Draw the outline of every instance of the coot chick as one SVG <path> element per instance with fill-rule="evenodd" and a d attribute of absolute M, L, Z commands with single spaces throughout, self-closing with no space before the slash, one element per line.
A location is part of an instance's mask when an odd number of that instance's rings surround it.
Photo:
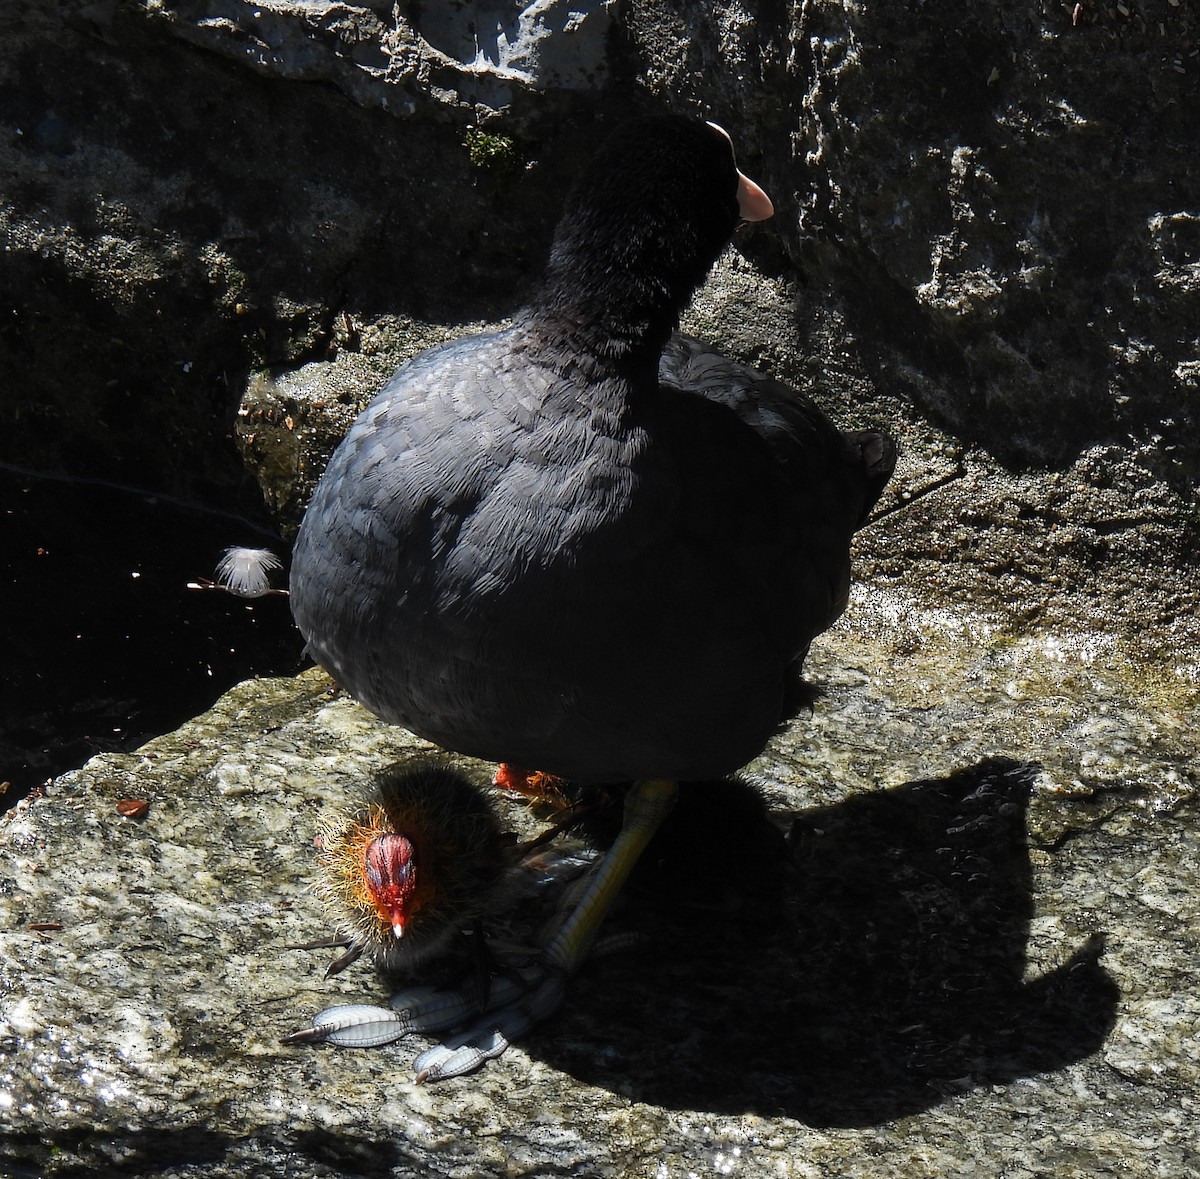
<path fill-rule="evenodd" d="M 497 816 L 484 793 L 458 772 L 437 766 L 397 763 L 381 771 L 361 798 L 324 816 L 320 830 L 321 849 L 318 891 L 348 953 L 330 967 L 332 973 L 363 953 L 386 973 L 411 977 L 417 967 L 452 951 L 455 942 L 482 918 L 494 901 L 502 875 L 511 862 L 512 843 L 504 838 Z"/>
<path fill-rule="evenodd" d="M 502 829 L 486 793 L 457 771 L 432 765 L 396 763 L 377 774 L 359 797 L 323 816 L 319 832 L 321 873 L 317 886 L 339 935 L 299 948 L 348 947 L 326 972 L 327 978 L 363 956 L 405 986 L 393 995 L 388 1009 L 368 1004 L 337 1005 L 315 1015 L 310 1026 L 283 1037 L 286 1043 L 325 1041 L 344 1047 L 370 1047 L 391 1043 L 414 1032 L 441 1032 L 462 1024 L 488 1005 L 522 1004 L 530 1023 L 557 1006 L 558 987 L 541 991 L 551 999 L 534 1000 L 543 976 L 529 962 L 536 954 L 536 929 L 597 856 L 580 842 L 559 841 L 554 849 L 544 848 L 541 840 L 523 845 Z M 488 1057 L 473 1048 L 471 1061 L 437 1075 L 456 1075 Z M 511 1017 L 505 1027 L 516 1035 Z M 485 926 L 494 940 L 484 941 Z"/>
<path fill-rule="evenodd" d="M 536 769 L 578 782 L 635 781 L 625 803 L 625 825 L 584 898 L 543 952 L 549 971 L 569 975 L 582 959 L 606 908 L 675 796 L 677 781 L 720 778 L 756 756 L 779 724 L 810 642 L 840 616 L 849 594 L 849 541 L 892 473 L 895 447 L 880 433 L 844 434 L 798 392 L 673 335 L 680 312 L 740 223 L 771 216 L 771 202 L 737 170 L 729 137 L 714 125 L 675 116 L 639 120 L 621 129 L 591 157 L 558 227 L 545 277 L 531 304 L 507 329 L 434 348 L 401 368 L 350 428 L 316 490 L 296 540 L 291 573 L 292 611 L 314 657 L 366 707 L 448 749 Z"/>

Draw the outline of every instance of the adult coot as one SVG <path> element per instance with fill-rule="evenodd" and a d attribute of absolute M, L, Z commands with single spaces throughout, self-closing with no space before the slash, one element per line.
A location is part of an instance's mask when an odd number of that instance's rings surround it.
<path fill-rule="evenodd" d="M 737 170 L 730 138 L 717 126 L 682 117 L 658 117 L 627 124 L 596 152 L 569 199 L 540 289 L 510 327 L 429 350 L 401 369 L 361 414 L 335 453 L 306 513 L 293 553 L 291 608 L 315 658 L 367 708 L 452 751 L 542 770 L 579 783 L 632 780 L 623 829 L 589 891 L 544 952 L 548 965 L 567 975 L 578 965 L 610 900 L 672 800 L 679 779 L 711 779 L 737 769 L 759 753 L 783 716 L 810 641 L 840 615 L 848 597 L 850 540 L 892 473 L 895 447 L 880 433 L 844 434 L 798 392 L 673 334 L 682 310 L 738 226 L 773 214 L 767 195 Z"/>

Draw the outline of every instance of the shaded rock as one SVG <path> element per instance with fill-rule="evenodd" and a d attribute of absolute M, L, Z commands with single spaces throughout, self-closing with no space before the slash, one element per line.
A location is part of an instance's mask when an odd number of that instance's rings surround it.
<path fill-rule="evenodd" d="M 956 434 L 981 443 L 1008 464 L 1063 464 L 1089 445 L 1132 435 L 1155 449 L 1150 471 L 1181 489 L 1195 476 L 1198 440 L 1193 420 L 1179 408 L 1193 399 L 1199 293 L 1194 215 L 1200 192 L 1184 161 L 1196 151 L 1195 56 L 1200 28 L 1191 9 L 1162 0 L 1125 13 L 1109 8 L 1051 6 L 1018 15 L 1001 3 L 920 12 L 822 2 L 793 9 L 787 75 L 800 91 L 782 119 L 795 147 L 780 181 L 796 192 L 796 230 L 786 243 L 814 289 L 803 304 L 840 306 L 878 379 L 902 387 Z M 763 154 L 768 178 L 784 157 L 777 144 Z"/>
<path fill-rule="evenodd" d="M 11 394 L 0 405 L 4 441 L 0 459 L 79 475 L 119 477 L 148 489 L 245 507 L 252 497 L 228 438 L 246 372 L 291 364 L 335 349 L 350 295 L 354 314 L 404 313 L 428 323 L 468 318 L 511 298 L 527 250 L 539 265 L 549 232 L 542 179 L 473 165 L 464 138 L 466 112 L 448 127 L 417 119 L 402 125 L 378 110 L 364 111 L 330 88 L 269 79 L 159 33 L 158 7 L 112 4 L 101 28 L 85 6 L 36 3 L 5 13 L 0 69 L 0 166 L 11 179 L 0 215 L 5 244 L 0 279 L 5 318 L 0 341 L 0 371 Z M 493 232 L 497 208 L 503 208 L 509 233 Z M 63 85 L 62 59 L 71 59 L 70 86 Z"/>

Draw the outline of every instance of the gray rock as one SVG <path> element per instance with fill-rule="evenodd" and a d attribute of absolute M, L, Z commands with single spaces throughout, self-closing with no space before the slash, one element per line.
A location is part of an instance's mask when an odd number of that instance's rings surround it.
<path fill-rule="evenodd" d="M 148 7 L 148 15 L 182 38 L 267 74 L 301 80 L 333 83 L 364 106 L 376 106 L 404 118 L 431 100 L 454 112 L 466 107 L 481 115 L 506 109 L 520 92 L 554 89 L 598 89 L 608 80 L 607 41 L 615 0 L 589 0 L 583 3 L 549 0 L 526 4 L 457 2 L 417 7 L 403 16 L 398 6 L 336 3 L 323 0 L 223 0 L 217 3 L 188 0 L 162 0 Z"/>
<path fill-rule="evenodd" d="M 770 917 L 687 907 L 668 919 L 663 896 L 643 891 L 613 921 L 651 932 L 650 945 L 593 962 L 571 987 L 565 1012 L 475 1077 L 420 1089 L 409 1078 L 419 1042 L 369 1052 L 281 1046 L 279 1038 L 331 1002 L 383 1000 L 388 987 L 363 965 L 322 982 L 327 953 L 294 949 L 325 930 L 312 889 L 316 818 L 368 770 L 427 747 L 330 692 L 323 674 L 243 684 L 194 722 L 130 755 L 102 755 L 4 817 L 0 963 L 0 1158 L 8 1169 L 53 1175 L 118 1169 L 129 1175 L 593 1174 L 704 1173 L 873 1176 L 942 1173 L 1185 1176 L 1195 1157 L 1200 1011 L 1192 980 L 1197 952 L 1195 703 L 1180 691 L 1151 701 L 1096 656 L 1081 668 L 1047 638 L 1012 644 L 977 625 L 894 597 L 824 637 L 812 664 L 826 697 L 750 768 L 783 828 L 792 827 L 796 874 L 783 909 Z M 119 800 L 147 800 L 143 819 L 121 817 Z M 458 762 L 482 782 L 490 767 Z"/>

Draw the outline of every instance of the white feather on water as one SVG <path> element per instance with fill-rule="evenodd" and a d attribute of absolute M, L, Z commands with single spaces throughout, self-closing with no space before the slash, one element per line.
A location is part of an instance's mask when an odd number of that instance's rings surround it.
<path fill-rule="evenodd" d="M 270 550 L 238 547 L 231 547 L 226 549 L 216 567 L 216 579 L 219 585 L 237 596 L 253 598 L 262 596 L 271 591 L 270 574 L 283 567 L 279 557 Z"/>

